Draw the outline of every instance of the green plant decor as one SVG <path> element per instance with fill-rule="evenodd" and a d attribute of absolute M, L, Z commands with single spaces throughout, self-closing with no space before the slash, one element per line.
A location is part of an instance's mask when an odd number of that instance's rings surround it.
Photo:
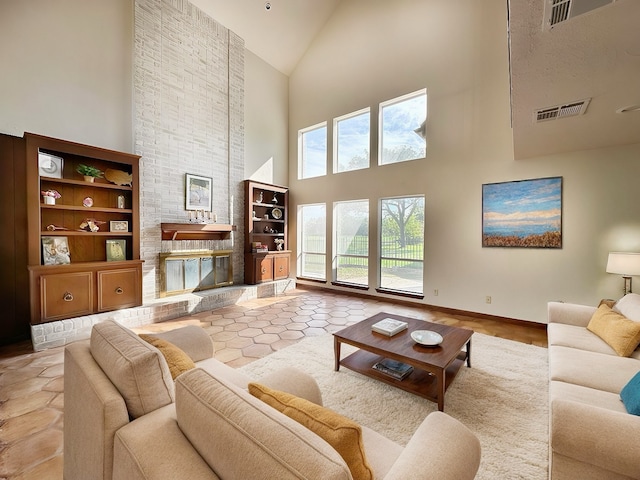
<path fill-rule="evenodd" d="M 87 176 L 100 178 L 103 176 L 103 172 L 99 169 L 95 167 L 82 164 L 79 164 L 77 168 L 76 169 L 77 172 L 84 176 Z"/>

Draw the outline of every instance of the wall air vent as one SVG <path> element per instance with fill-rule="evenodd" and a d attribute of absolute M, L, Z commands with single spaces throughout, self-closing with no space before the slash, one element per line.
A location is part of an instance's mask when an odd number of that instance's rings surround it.
<path fill-rule="evenodd" d="M 550 29 L 561 23 L 565 22 L 575 17 L 609 4 L 613 3 L 617 0 L 545 0 L 543 28 Z"/>
<path fill-rule="evenodd" d="M 585 113 L 591 99 L 590 98 L 570 103 L 536 110 L 534 113 L 534 122 L 536 123 L 568 117 L 580 115 Z"/>

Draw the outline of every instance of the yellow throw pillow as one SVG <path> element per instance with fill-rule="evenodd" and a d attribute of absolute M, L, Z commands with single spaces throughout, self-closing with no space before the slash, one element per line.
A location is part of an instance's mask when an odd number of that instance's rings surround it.
<path fill-rule="evenodd" d="M 165 340 L 149 334 L 139 334 L 140 338 L 157 348 L 163 355 L 169 367 L 171 375 L 174 380 L 178 375 L 196 367 L 196 366 L 192 359 L 181 349 L 175 345 Z"/>
<path fill-rule="evenodd" d="M 299 423 L 315 433 L 332 446 L 342 457 L 349 468 L 354 480 L 370 480 L 374 478 L 372 470 L 366 460 L 362 438 L 362 430 L 358 424 L 343 416 L 324 407 L 285 392 L 277 391 L 256 383 L 249 383 L 248 388 L 250 393 L 256 397 Z"/>
<path fill-rule="evenodd" d="M 601 304 L 592 317 L 587 327 L 587 329 L 597 335 L 616 351 L 619 356 L 629 357 L 639 345 L 640 341 L 640 322 L 635 322 L 615 312 L 606 304 Z"/>

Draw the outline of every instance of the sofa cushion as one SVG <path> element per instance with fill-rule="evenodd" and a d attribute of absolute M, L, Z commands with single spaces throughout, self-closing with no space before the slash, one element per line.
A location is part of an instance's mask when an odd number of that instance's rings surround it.
<path fill-rule="evenodd" d="M 284 480 L 304 478 L 312 480 L 351 479 L 350 472 L 342 457 L 325 441 L 301 425 L 257 399 L 241 388 L 212 376 L 200 367 L 181 374 L 176 380 L 176 413 L 179 427 L 197 451 L 220 478 L 250 478 L 254 480 Z"/>
<path fill-rule="evenodd" d="M 570 347 L 583 350 L 611 355 L 616 355 L 616 351 L 597 335 L 583 327 L 558 323 L 550 323 L 547 327 L 548 346 L 554 345 Z"/>
<path fill-rule="evenodd" d="M 250 393 L 272 407 L 298 422 L 318 435 L 330 444 L 342 457 L 348 465 L 354 479 L 363 479 L 369 480 L 373 478 L 373 473 L 367 462 L 363 444 L 361 427 L 351 420 L 329 409 L 282 391 L 274 390 L 257 383 L 249 383 L 248 388 Z"/>
<path fill-rule="evenodd" d="M 173 402 L 174 398 L 174 384 L 167 364 L 160 351 L 140 338 L 133 332 L 112 320 L 108 320 L 95 325 L 91 331 L 90 346 L 92 356 L 110 380 L 118 390 L 124 399 L 130 416 L 136 418 Z"/>
<path fill-rule="evenodd" d="M 561 346 L 549 346 L 549 372 L 550 380 L 561 381 L 618 394 L 631 377 L 638 371 L 640 365 L 636 359 L 585 351 L 574 348 Z"/>
<path fill-rule="evenodd" d="M 635 322 L 618 313 L 613 311 L 607 305 L 603 304 L 596 310 L 587 327 L 589 331 L 593 332 L 601 338 L 614 349 L 619 356 L 627 357 L 631 355 L 638 346 L 640 342 L 640 322 Z"/>
<path fill-rule="evenodd" d="M 623 315 L 627 318 L 634 321 L 640 321 L 640 294 L 628 293 L 622 298 L 616 302 L 613 308 L 614 311 Z"/>
<path fill-rule="evenodd" d="M 150 334 L 139 334 L 140 338 L 157 348 L 163 355 L 168 365 L 171 375 L 174 380 L 179 375 L 191 369 L 196 367 L 194 361 L 182 350 L 173 344 L 165 340 Z"/>
<path fill-rule="evenodd" d="M 549 400 L 561 399 L 580 403 L 621 413 L 627 413 L 619 394 L 564 382 L 552 381 L 549 384 Z"/>
<path fill-rule="evenodd" d="M 634 415 L 640 415 L 640 371 L 637 374 L 633 376 L 629 382 L 623 388 L 620 393 L 620 397 L 627 411 L 628 412 Z"/>
<path fill-rule="evenodd" d="M 187 479 L 202 480 L 219 480 L 219 478 L 193 447 L 178 427 L 174 405 L 167 405 L 129 423 L 117 431 L 114 438 L 113 475 L 106 478 L 133 480 Z M 79 479 L 98 478 L 85 476 L 71 477 L 64 476 L 70 479 L 75 478 Z"/>

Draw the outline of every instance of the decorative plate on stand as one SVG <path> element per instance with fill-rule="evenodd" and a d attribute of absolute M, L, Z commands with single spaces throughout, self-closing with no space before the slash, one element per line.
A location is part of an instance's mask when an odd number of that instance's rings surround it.
<path fill-rule="evenodd" d="M 282 218 L 283 213 L 281 212 L 283 211 L 278 208 L 273 208 L 271 213 L 274 219 L 278 220 Z"/>

